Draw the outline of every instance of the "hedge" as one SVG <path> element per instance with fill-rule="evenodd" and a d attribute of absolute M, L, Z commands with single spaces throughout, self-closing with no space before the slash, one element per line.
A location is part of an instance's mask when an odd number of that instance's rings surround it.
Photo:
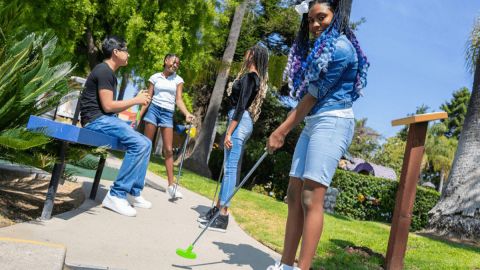
<path fill-rule="evenodd" d="M 340 192 L 337 198 L 335 210 L 336 213 L 356 219 L 365 220 L 370 220 L 391 223 L 395 202 L 395 198 L 398 185 L 398 181 L 394 181 L 341 170 L 337 170 L 332 182 L 332 187 L 338 188 Z M 440 196 L 437 191 L 417 186 L 416 198 L 415 200 L 410 231 L 416 231 L 425 228 L 428 222 L 428 212 L 437 202 Z"/>

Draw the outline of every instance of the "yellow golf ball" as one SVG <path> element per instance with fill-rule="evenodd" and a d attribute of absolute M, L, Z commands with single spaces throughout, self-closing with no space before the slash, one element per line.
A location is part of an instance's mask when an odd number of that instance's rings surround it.
<path fill-rule="evenodd" d="M 187 134 L 191 137 L 189 138 L 194 138 L 196 135 L 196 129 L 197 128 L 194 127 L 190 128 L 187 132 Z"/>

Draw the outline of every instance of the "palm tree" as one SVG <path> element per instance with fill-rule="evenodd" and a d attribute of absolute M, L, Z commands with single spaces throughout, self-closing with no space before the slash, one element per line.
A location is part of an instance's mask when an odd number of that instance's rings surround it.
<path fill-rule="evenodd" d="M 360 119 L 355 119 L 355 126 L 353 139 L 348 151 L 352 155 L 355 157 L 364 159 L 368 161 L 372 161 L 375 151 L 380 147 L 378 141 L 380 137 L 380 134 L 371 128 L 366 125 L 367 118 Z"/>
<path fill-rule="evenodd" d="M 453 236 L 470 239 L 480 239 L 480 169 L 478 169 L 480 158 L 480 43 L 480 18 L 478 18 L 473 28 L 469 42 L 467 46 L 467 64 L 471 69 L 474 75 L 474 80 L 472 88 L 472 92 L 454 160 L 447 184 L 445 190 L 436 206 L 430 212 L 430 228 L 440 234 Z"/>
<path fill-rule="evenodd" d="M 442 193 L 445 179 L 449 175 L 456 148 L 457 148 L 458 142 L 455 137 L 448 138 L 444 135 L 447 130 L 447 126 L 443 123 L 439 123 L 429 128 L 427 135 L 427 141 L 425 149 L 425 155 L 427 162 L 427 168 L 432 167 L 434 171 L 440 173 L 440 179 L 438 189 L 439 192 Z"/>
<path fill-rule="evenodd" d="M 5 19 L 0 22 L 0 148 L 0 159 L 44 168 L 53 163 L 54 157 L 47 151 L 30 151 L 29 149 L 47 144 L 51 140 L 40 133 L 33 133 L 24 129 L 30 115 L 40 115 L 54 108 L 58 103 L 60 99 L 68 90 L 66 77 L 72 70 L 71 64 L 67 62 L 56 64 L 55 55 L 57 38 L 50 34 L 37 34 L 33 33 L 26 35 L 20 42 L 15 39 L 21 36 L 21 26 L 17 25 L 15 19 L 23 9 L 14 1 L 5 6 L 0 12 L 0 18 Z"/>
<path fill-rule="evenodd" d="M 217 118 L 229 72 L 235 51 L 241 28 L 243 19 L 249 0 L 244 0 L 236 7 L 229 34 L 226 48 L 223 55 L 222 62 L 214 87 L 205 117 L 198 137 L 191 155 L 185 160 L 184 165 L 187 168 L 199 174 L 210 177 L 211 173 L 208 167 L 208 161 L 215 134 L 215 127 Z"/>

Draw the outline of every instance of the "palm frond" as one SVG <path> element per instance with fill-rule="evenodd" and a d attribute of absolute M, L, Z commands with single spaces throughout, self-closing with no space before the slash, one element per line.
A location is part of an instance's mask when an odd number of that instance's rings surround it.
<path fill-rule="evenodd" d="M 54 164 L 56 160 L 54 156 L 50 154 L 39 151 L 34 151 L 32 148 L 32 151 L 19 151 L 9 148 L 0 150 L 0 159 L 21 164 L 27 165 L 46 170 L 50 171 Z"/>
<path fill-rule="evenodd" d="M 22 101 L 21 100 L 21 105 L 25 105 L 35 101 L 37 97 L 53 89 L 56 84 L 65 79 L 68 74 L 72 71 L 71 62 L 66 62 L 59 65 L 52 67 L 43 79 L 42 81 L 42 85 L 35 90 L 35 91 L 24 97 Z"/>
<path fill-rule="evenodd" d="M 0 147 L 13 149 L 18 150 L 24 150 L 32 148 L 47 144 L 51 140 L 42 133 L 35 132 L 31 132 L 23 128 L 18 128 L 16 129 L 12 129 L 6 130 L 0 133 Z"/>
<path fill-rule="evenodd" d="M 55 36 L 54 36 L 50 38 L 49 37 L 48 41 L 42 48 L 43 55 L 46 57 L 49 57 L 53 55 L 55 51 L 57 42 L 58 42 L 58 38 Z"/>
<path fill-rule="evenodd" d="M 2 88 L 6 88 L 4 86 L 5 82 L 15 75 L 17 74 L 18 69 L 28 61 L 28 58 L 33 47 L 32 44 L 31 36 L 27 36 L 22 42 L 18 43 L 16 49 L 10 52 L 5 55 L 6 59 L 0 67 L 0 86 L 1 84 L 0 93 Z M 25 44 L 25 41 L 30 42 L 29 44 Z"/>
<path fill-rule="evenodd" d="M 61 97 L 69 91 L 66 78 L 73 69 L 71 63 L 67 62 L 51 64 L 54 55 L 57 38 L 51 34 L 43 34 L 37 35 L 33 33 L 6 49 L 4 54 L 0 54 L 0 75 L 0 130 L 24 126 L 28 120 L 29 115 L 37 115 L 48 111 L 54 108 Z"/>
<path fill-rule="evenodd" d="M 467 68 L 470 72 L 474 73 L 476 64 L 479 60 L 480 54 L 480 17 L 478 17 L 475 22 L 468 41 L 467 40 L 466 49 L 466 64 Z"/>

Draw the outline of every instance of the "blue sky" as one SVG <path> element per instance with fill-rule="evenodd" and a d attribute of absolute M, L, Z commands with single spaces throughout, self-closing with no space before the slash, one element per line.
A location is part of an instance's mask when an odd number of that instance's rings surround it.
<path fill-rule="evenodd" d="M 393 136 L 402 127 L 391 127 L 391 120 L 404 117 L 409 113 L 415 112 L 417 106 L 424 104 L 429 106 L 431 111 L 439 111 L 439 106 L 452 97 L 452 92 L 464 86 L 472 88 L 472 76 L 465 67 L 464 53 L 469 34 L 476 17 L 480 15 L 480 0 L 470 0 L 451 1 L 443 0 L 354 0 L 352 11 L 352 20 L 355 21 L 362 17 L 366 18 L 367 22 L 361 25 L 357 36 L 370 61 L 371 65 L 368 76 L 368 86 L 364 91 L 365 95 L 356 102 L 354 106 L 355 113 L 357 118 L 368 118 L 367 124 L 385 137 Z"/>

